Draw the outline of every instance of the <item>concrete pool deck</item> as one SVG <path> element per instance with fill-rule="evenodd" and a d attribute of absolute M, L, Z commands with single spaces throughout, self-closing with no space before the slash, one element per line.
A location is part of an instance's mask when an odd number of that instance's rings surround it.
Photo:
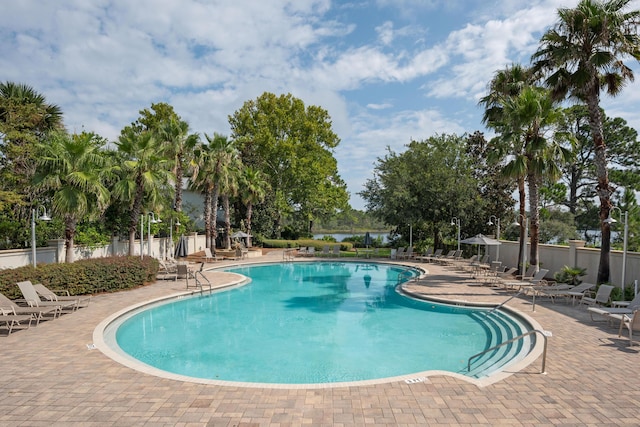
<path fill-rule="evenodd" d="M 121 365 L 97 350 L 89 349 L 96 326 L 112 314 L 134 304 L 183 291 L 185 282 L 162 281 L 130 291 L 95 296 L 89 306 L 55 320 L 42 322 L 39 326 L 1 337 L 0 425 L 25 426 L 79 425 L 84 426 L 284 426 L 307 425 L 313 426 L 484 425 L 638 425 L 640 402 L 640 345 L 629 347 L 627 338 L 617 336 L 617 326 L 591 320 L 585 309 L 559 302 L 539 301 L 533 313 L 530 298 L 515 298 L 506 304 L 530 316 L 553 334 L 549 341 L 546 374 L 539 374 L 541 359 L 503 380 L 485 387 L 479 387 L 464 380 L 445 375 L 428 377 L 425 381 L 408 384 L 403 381 L 380 384 L 325 388 L 252 388 L 199 384 L 172 380 L 144 374 Z M 446 267 L 418 263 L 429 270 L 428 281 L 411 286 L 413 291 L 430 297 L 482 302 L 501 303 L 509 297 L 504 293 L 477 285 L 465 275 Z M 219 285 L 225 280 L 224 273 L 209 273 L 209 277 Z M 281 254 L 273 253 L 255 261 L 281 260 Z"/>

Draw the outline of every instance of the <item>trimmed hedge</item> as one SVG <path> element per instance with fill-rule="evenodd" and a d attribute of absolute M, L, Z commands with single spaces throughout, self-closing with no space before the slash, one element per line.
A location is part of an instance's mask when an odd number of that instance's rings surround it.
<path fill-rule="evenodd" d="M 71 295 L 79 295 L 106 292 L 113 292 L 136 287 L 155 281 L 159 266 L 159 262 L 153 257 L 120 256 L 103 258 L 83 260 L 68 264 L 43 264 L 34 269 L 32 265 L 0 271 L 0 292 L 11 299 L 23 297 L 16 283 L 22 281 L 29 280 L 33 283 L 41 283 L 51 289 L 68 290 Z"/>
<path fill-rule="evenodd" d="M 264 247 L 269 248 L 288 248 L 309 247 L 313 246 L 316 251 L 322 251 L 322 248 L 326 245 L 331 246 L 335 244 L 340 244 L 340 251 L 351 251 L 353 248 L 353 244 L 349 242 L 334 243 L 321 240 L 306 239 L 294 240 L 265 239 L 263 242 Z"/>

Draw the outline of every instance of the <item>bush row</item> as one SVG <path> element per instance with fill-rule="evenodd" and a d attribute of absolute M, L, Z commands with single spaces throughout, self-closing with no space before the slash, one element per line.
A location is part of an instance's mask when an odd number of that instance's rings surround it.
<path fill-rule="evenodd" d="M 34 269 L 32 265 L 0 271 L 0 292 L 11 299 L 23 297 L 16 283 L 22 281 L 29 280 L 33 283 L 41 283 L 51 289 L 68 290 L 71 295 L 92 294 L 102 292 L 113 292 L 143 285 L 155 281 L 159 264 L 157 260 L 151 257 L 118 256 L 104 258 L 83 260 L 68 264 L 43 264 Z"/>
<path fill-rule="evenodd" d="M 266 239 L 262 241 L 265 248 L 287 248 L 310 247 L 314 247 L 316 251 L 322 251 L 323 247 L 326 245 L 332 246 L 334 244 L 340 244 L 340 251 L 351 251 L 353 248 L 353 244 L 349 242 L 333 243 L 321 240 L 306 239 L 296 240 L 286 240 Z"/>

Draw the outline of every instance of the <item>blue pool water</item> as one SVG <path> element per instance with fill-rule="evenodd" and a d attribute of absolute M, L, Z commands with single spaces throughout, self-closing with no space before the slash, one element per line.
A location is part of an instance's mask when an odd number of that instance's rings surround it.
<path fill-rule="evenodd" d="M 520 321 L 498 312 L 487 315 L 487 310 L 443 305 L 412 299 L 395 292 L 399 274 L 408 271 L 402 267 L 382 264 L 341 262 L 308 262 L 240 267 L 230 270 L 250 277 L 253 281 L 248 285 L 216 293 L 175 300 L 138 312 L 120 324 L 115 335 L 118 346 L 125 352 L 144 363 L 168 372 L 198 378 L 246 382 L 303 384 L 354 381 L 392 377 L 433 370 L 467 373 L 467 361 L 470 356 L 521 333 L 525 327 Z M 516 343 L 479 359 L 469 376 L 482 376 L 506 363 L 519 354 L 523 344 Z"/>

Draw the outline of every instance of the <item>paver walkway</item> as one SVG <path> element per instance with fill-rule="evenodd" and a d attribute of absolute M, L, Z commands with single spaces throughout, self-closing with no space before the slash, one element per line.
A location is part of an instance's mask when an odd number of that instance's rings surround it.
<path fill-rule="evenodd" d="M 88 307 L 32 328 L 0 337 L 0 425 L 9 426 L 316 426 L 503 425 L 530 426 L 553 425 L 640 425 L 640 346 L 628 347 L 628 340 L 617 338 L 617 328 L 591 321 L 585 310 L 561 303 L 539 302 L 534 313 L 529 299 L 514 298 L 508 305 L 529 315 L 551 332 L 546 375 L 539 374 L 540 361 L 497 383 L 482 388 L 451 376 L 431 376 L 424 382 L 407 384 L 403 381 L 363 386 L 304 389 L 247 388 L 187 383 L 143 374 L 118 364 L 99 351 L 88 349 L 96 325 L 113 313 L 130 305 L 184 289 L 184 282 L 160 282 L 153 285 L 125 292 L 95 296 Z M 412 286 L 413 291 L 433 296 L 465 300 L 501 302 L 507 297 L 486 287 L 475 286 L 468 278 L 448 268 L 421 264 L 430 270 L 430 282 Z M 218 280 L 219 273 L 210 273 L 211 279 Z"/>

